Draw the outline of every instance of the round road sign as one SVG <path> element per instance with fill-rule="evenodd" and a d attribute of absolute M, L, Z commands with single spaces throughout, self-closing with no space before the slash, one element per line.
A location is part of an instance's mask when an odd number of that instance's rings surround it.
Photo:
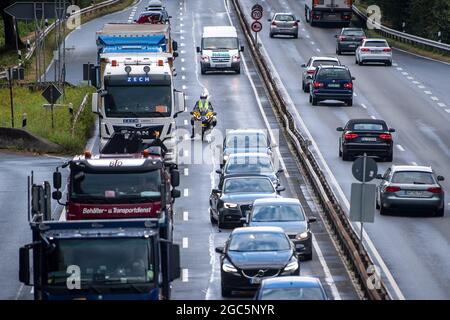
<path fill-rule="evenodd" d="M 259 20 L 261 19 L 263 15 L 262 11 L 257 10 L 253 10 L 251 13 L 251 17 L 255 20 Z"/>
<path fill-rule="evenodd" d="M 259 4 L 255 4 L 251 9 L 253 11 L 255 10 L 263 12 L 263 7 L 260 5 Z"/>
<path fill-rule="evenodd" d="M 373 180 L 376 176 L 378 172 L 377 170 L 378 170 L 377 164 L 374 159 L 373 159 L 369 157 L 361 157 L 357 159 L 353 163 L 352 167 L 352 171 L 353 175 L 358 181 L 363 182 L 369 182 Z M 364 158 L 366 158 L 366 163 L 365 168 L 366 166 L 365 174 L 363 173 L 364 169 Z"/>
<path fill-rule="evenodd" d="M 252 31 L 257 33 L 261 31 L 262 29 L 262 24 L 258 21 L 254 21 L 251 26 Z"/>

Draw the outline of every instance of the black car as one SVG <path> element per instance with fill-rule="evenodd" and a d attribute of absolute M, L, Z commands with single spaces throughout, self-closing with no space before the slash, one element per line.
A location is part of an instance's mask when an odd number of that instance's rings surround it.
<path fill-rule="evenodd" d="M 309 101 L 314 106 L 318 105 L 319 102 L 326 100 L 335 100 L 343 102 L 349 106 L 353 106 L 353 81 L 355 78 L 351 76 L 350 70 L 345 66 L 335 66 L 320 65 L 317 68 L 310 83 L 310 94 Z"/>
<path fill-rule="evenodd" d="M 392 163 L 393 157 L 393 141 L 392 134 L 396 129 L 389 128 L 384 120 L 374 119 L 352 119 L 346 124 L 344 128 L 338 127 L 336 130 L 343 133 L 339 139 L 339 156 L 345 161 L 352 160 L 353 157 L 362 155 L 365 153 L 369 156 L 373 156 Z"/>
<path fill-rule="evenodd" d="M 366 38 L 366 36 L 362 28 L 343 28 L 340 34 L 335 36 L 337 38 L 336 47 L 336 54 L 340 55 L 343 52 L 355 52 L 357 48 L 361 45 L 362 41 Z"/>
<path fill-rule="evenodd" d="M 245 227 L 235 229 L 230 235 L 224 247 L 217 247 L 216 252 L 221 254 L 220 260 L 221 270 L 221 281 L 222 297 L 230 297 L 233 291 L 253 291 L 258 289 L 263 279 L 271 278 L 281 276 L 300 275 L 300 266 L 293 244 L 288 237 L 280 227 Z"/>

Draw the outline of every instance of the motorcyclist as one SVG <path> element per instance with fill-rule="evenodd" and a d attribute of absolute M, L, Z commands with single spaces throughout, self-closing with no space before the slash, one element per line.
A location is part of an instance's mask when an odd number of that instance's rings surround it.
<path fill-rule="evenodd" d="M 192 114 L 195 112 L 203 113 L 214 112 L 214 110 L 211 103 L 210 103 L 208 98 L 209 96 L 208 92 L 205 89 L 200 96 L 200 98 L 196 103 L 191 113 Z M 191 119 L 191 123 L 192 129 L 191 140 L 195 137 L 194 129 L 195 123 L 195 119 L 192 115 Z M 214 115 L 211 124 L 214 128 L 215 127 L 217 123 L 217 119 Z"/>

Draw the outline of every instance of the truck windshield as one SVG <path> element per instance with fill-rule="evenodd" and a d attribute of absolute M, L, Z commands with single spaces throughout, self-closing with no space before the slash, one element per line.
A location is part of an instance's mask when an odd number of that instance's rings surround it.
<path fill-rule="evenodd" d="M 108 94 L 105 97 L 105 109 L 107 117 L 132 118 L 143 117 L 171 117 L 172 95 L 171 86 L 163 85 L 155 85 L 153 86 L 108 86 L 107 89 Z"/>
<path fill-rule="evenodd" d="M 203 41 L 203 50 L 219 50 L 217 49 L 230 50 L 237 49 L 238 47 L 238 42 L 237 38 L 229 37 L 213 37 L 209 38 L 204 38 Z"/>
<path fill-rule="evenodd" d="M 132 173 L 122 173 L 118 172 L 110 173 L 98 173 L 86 172 L 79 170 L 72 170 L 71 179 L 71 199 L 75 201 L 77 200 L 86 202 L 90 200 L 97 201 L 104 201 L 108 203 L 119 203 L 126 201 L 127 203 L 148 201 L 152 198 L 160 198 L 161 194 L 160 190 L 161 178 L 160 172 L 156 170 L 146 172 Z"/>
<path fill-rule="evenodd" d="M 46 251 L 46 257 L 45 261 L 46 265 L 47 285 L 66 287 L 68 278 L 73 275 L 73 270 L 78 269 L 81 283 L 81 289 L 88 289 L 91 285 L 114 284 L 122 285 L 131 284 L 144 284 L 154 282 L 155 278 L 155 261 L 153 250 L 153 239 L 137 238 L 112 238 L 104 239 L 60 239 L 56 241 L 54 249 Z"/>

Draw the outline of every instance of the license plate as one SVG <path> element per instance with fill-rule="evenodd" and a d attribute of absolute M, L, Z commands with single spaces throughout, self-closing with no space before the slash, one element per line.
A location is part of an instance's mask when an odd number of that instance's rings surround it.
<path fill-rule="evenodd" d="M 227 67 L 227 64 L 216 64 L 215 67 L 219 68 L 223 68 Z"/>
<path fill-rule="evenodd" d="M 261 283 L 264 278 L 260 277 L 253 277 L 255 278 L 251 278 L 250 281 L 251 284 L 261 284 Z"/>
<path fill-rule="evenodd" d="M 422 197 L 424 196 L 424 192 L 422 191 L 406 191 L 406 195 L 412 197 Z"/>
<path fill-rule="evenodd" d="M 357 47 L 353 44 L 350 44 L 349 47 Z"/>
<path fill-rule="evenodd" d="M 328 84 L 328 87 L 331 88 L 340 88 L 340 84 Z"/>
<path fill-rule="evenodd" d="M 377 139 L 373 137 L 364 137 L 361 139 L 362 141 L 373 142 L 377 141 Z"/>
<path fill-rule="evenodd" d="M 381 50 L 373 50 L 370 52 L 375 53 L 381 53 Z"/>

